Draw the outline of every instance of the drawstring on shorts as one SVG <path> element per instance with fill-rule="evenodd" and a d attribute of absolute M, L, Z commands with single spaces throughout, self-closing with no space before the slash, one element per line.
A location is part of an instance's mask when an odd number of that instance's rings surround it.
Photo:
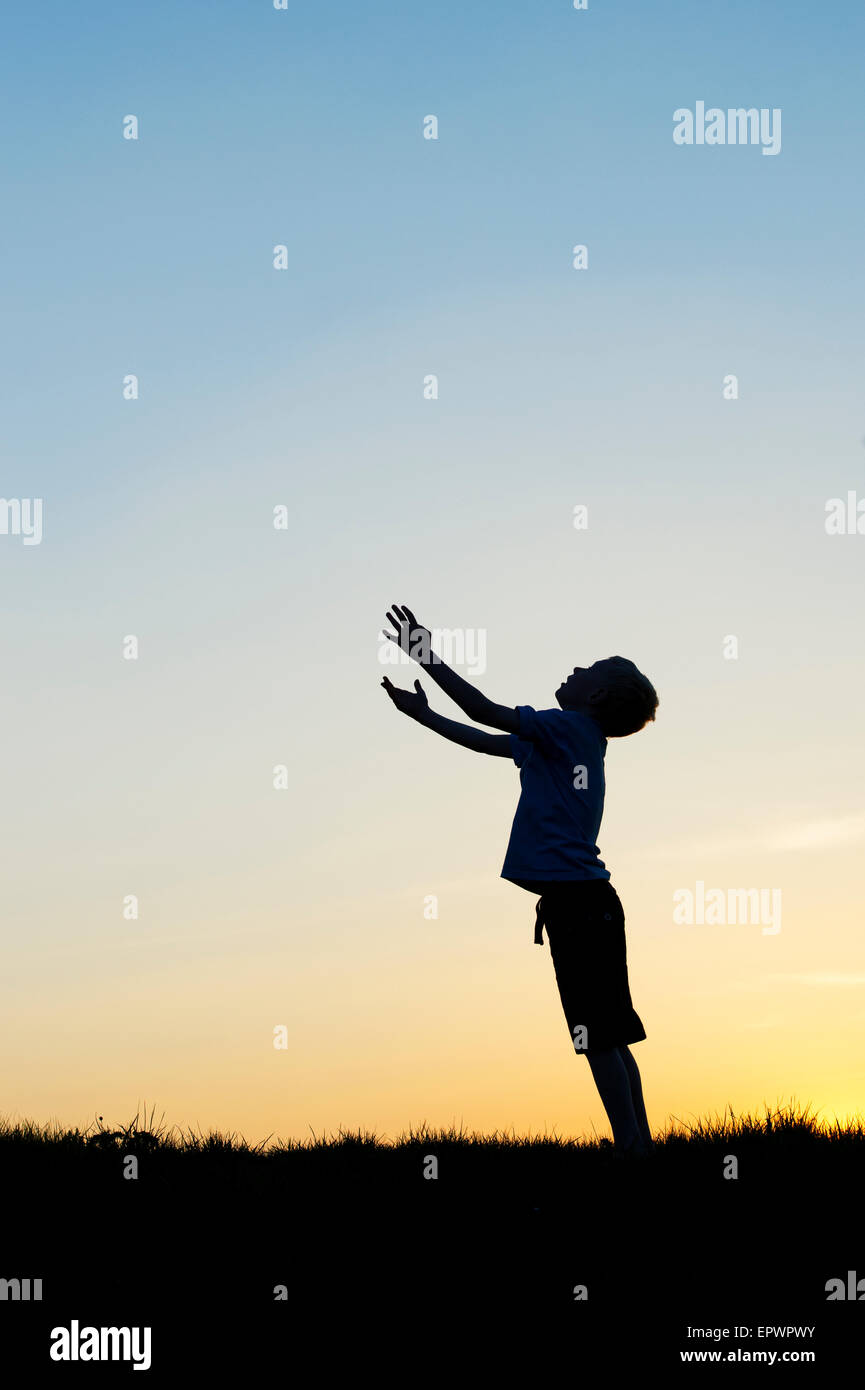
<path fill-rule="evenodd" d="M 544 945 L 543 934 L 543 928 L 546 923 L 546 919 L 543 906 L 543 899 L 542 897 L 537 900 L 534 935 L 534 940 L 535 944 Z M 611 913 L 605 911 L 603 915 L 606 921 L 611 921 L 612 917 Z"/>
<path fill-rule="evenodd" d="M 543 899 L 539 898 L 536 905 L 536 913 L 534 937 L 534 942 L 543 946 L 543 928 L 544 924 L 543 905 Z"/>

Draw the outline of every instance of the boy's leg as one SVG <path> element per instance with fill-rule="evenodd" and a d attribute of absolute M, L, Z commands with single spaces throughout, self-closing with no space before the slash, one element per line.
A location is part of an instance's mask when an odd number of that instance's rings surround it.
<path fill-rule="evenodd" d="M 623 1045 L 617 1049 L 625 1066 L 629 1081 L 633 1108 L 639 1133 L 644 1143 L 649 1147 L 653 1144 L 651 1132 L 646 1113 L 639 1070 L 636 1062 L 627 1045 Z"/>
<path fill-rule="evenodd" d="M 643 1142 L 634 1108 L 630 1079 L 625 1061 L 618 1048 L 602 1049 L 587 1049 L 585 1053 L 596 1085 L 612 1127 L 616 1146 L 622 1151 L 642 1147 Z"/>

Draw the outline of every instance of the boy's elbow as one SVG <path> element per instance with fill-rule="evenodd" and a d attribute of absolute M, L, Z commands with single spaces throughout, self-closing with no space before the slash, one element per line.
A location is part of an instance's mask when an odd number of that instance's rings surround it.
<path fill-rule="evenodd" d="M 471 702 L 471 709 L 465 711 L 473 721 L 510 733 L 519 733 L 519 717 L 517 711 L 507 706 L 499 705 L 483 696 L 479 696 L 479 700 Z"/>

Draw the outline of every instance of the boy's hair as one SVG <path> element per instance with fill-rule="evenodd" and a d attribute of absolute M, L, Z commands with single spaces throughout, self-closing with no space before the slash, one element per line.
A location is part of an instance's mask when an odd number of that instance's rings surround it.
<path fill-rule="evenodd" d="M 628 659 L 618 656 L 608 659 L 608 669 L 612 674 L 604 673 L 603 682 L 608 691 L 604 702 L 595 706 L 595 716 L 607 737 L 623 737 L 639 731 L 649 722 L 654 720 L 659 701 L 656 691 L 646 676 Z"/>

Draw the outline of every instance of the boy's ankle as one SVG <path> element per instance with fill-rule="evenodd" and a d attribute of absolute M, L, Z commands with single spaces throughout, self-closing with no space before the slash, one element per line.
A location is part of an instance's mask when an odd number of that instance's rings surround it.
<path fill-rule="evenodd" d="M 626 1158 L 647 1156 L 651 1152 L 653 1145 L 651 1141 L 647 1144 L 640 1136 L 635 1139 L 618 1150 L 622 1156 Z"/>

